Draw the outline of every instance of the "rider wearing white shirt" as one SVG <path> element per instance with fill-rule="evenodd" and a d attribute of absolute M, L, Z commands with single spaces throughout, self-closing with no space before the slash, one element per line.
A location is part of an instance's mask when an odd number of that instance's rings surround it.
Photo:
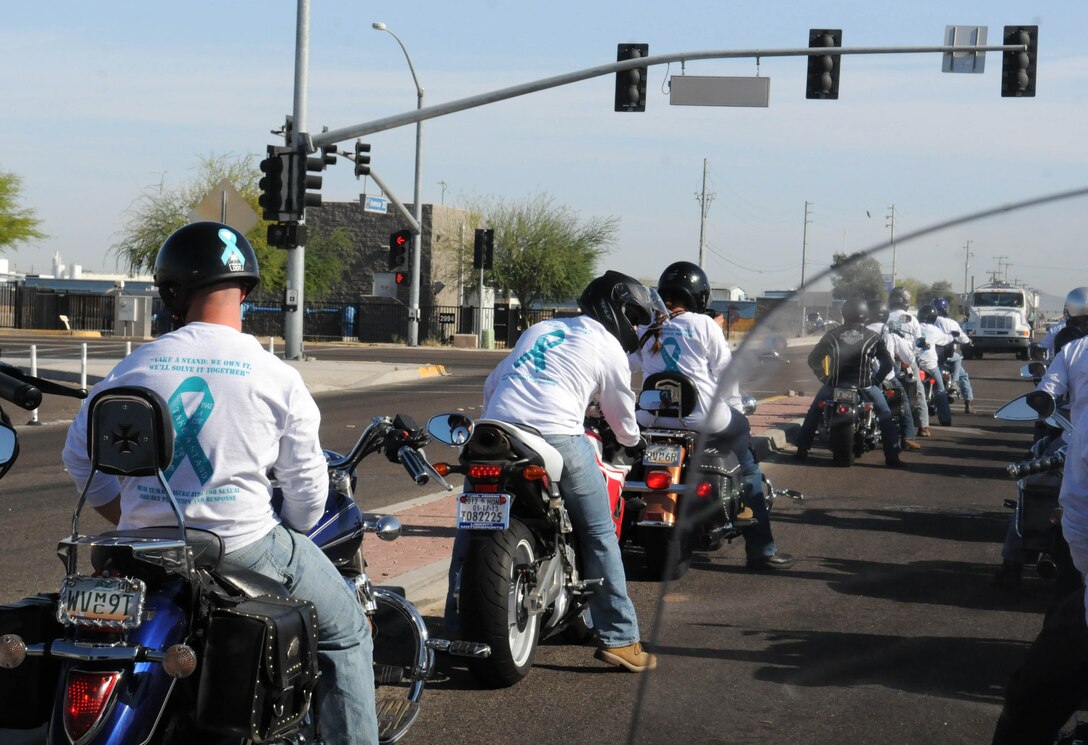
<path fill-rule="evenodd" d="M 974 414 L 973 397 L 973 390 L 969 376 L 963 364 L 964 354 L 957 348 L 947 359 L 952 364 L 951 381 L 959 386 L 964 402 L 964 414 Z M 964 331 L 958 322 L 949 316 L 950 304 L 947 298 L 939 297 L 934 299 L 933 306 L 937 309 L 938 317 L 934 324 L 953 337 L 956 343 L 963 346 L 972 344 L 971 338 Z"/>

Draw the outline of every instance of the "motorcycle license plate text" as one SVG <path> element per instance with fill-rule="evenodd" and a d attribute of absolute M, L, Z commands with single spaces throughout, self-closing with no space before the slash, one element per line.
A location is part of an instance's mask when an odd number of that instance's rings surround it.
<path fill-rule="evenodd" d="M 649 444 L 644 452 L 642 461 L 644 465 L 657 466 L 681 466 L 681 446 L 673 444 Z"/>
<path fill-rule="evenodd" d="M 79 575 L 68 575 L 61 582 L 58 607 L 58 620 L 65 625 L 78 625 L 111 628 L 135 628 L 139 626 L 144 604 L 145 584 L 140 579 L 91 577 Z"/>
<path fill-rule="evenodd" d="M 833 400 L 837 402 L 854 403 L 857 401 L 858 393 L 854 388 L 835 388 L 833 394 Z"/>
<path fill-rule="evenodd" d="M 511 503 L 512 499 L 509 495 L 497 493 L 463 493 L 458 500 L 458 529 L 505 530 L 509 528 Z"/>

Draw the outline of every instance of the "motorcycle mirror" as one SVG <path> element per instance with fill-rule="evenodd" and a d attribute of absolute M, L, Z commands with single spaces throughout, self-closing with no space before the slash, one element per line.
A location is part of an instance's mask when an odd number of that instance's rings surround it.
<path fill-rule="evenodd" d="M 668 403 L 667 398 L 669 398 L 667 392 L 657 389 L 646 389 L 640 393 L 638 401 L 638 407 L 643 410 L 648 411 L 658 411 L 666 407 Z"/>
<path fill-rule="evenodd" d="M 1047 418 L 1054 412 L 1055 405 L 1052 397 L 1044 391 L 1033 391 L 1008 402 L 997 410 L 993 416 L 997 419 L 1008 421 L 1034 421 Z"/>
<path fill-rule="evenodd" d="M 427 432 L 436 440 L 450 446 L 460 446 L 465 444 L 471 436 L 473 423 L 469 417 L 456 413 L 448 413 L 434 416 L 428 421 Z"/>
<path fill-rule="evenodd" d="M 757 409 L 758 403 L 756 398 L 744 394 L 741 398 L 741 411 L 747 416 L 753 414 Z"/>
<path fill-rule="evenodd" d="M 6 424 L 0 424 L 0 475 L 10 467 L 14 462 L 18 454 L 18 441 L 16 432 L 12 427 Z"/>

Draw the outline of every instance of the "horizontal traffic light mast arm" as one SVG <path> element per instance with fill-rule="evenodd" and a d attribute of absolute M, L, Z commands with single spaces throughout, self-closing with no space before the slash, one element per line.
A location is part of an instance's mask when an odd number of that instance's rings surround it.
<path fill-rule="evenodd" d="M 420 226 L 411 213 L 404 205 L 391 191 L 382 180 L 376 171 L 371 169 L 369 175 L 407 222 L 412 233 L 418 235 L 421 231 Z"/>
<path fill-rule="evenodd" d="M 774 49 L 700 51 L 651 56 L 615 62 L 543 79 L 420 109 L 348 127 L 310 135 L 312 149 L 344 141 L 528 94 L 626 70 L 670 63 L 706 59 L 785 57 L 792 56 L 933 53 L 1028 52 L 1028 45 L 1016 45 L 881 47 L 833 47 Z"/>

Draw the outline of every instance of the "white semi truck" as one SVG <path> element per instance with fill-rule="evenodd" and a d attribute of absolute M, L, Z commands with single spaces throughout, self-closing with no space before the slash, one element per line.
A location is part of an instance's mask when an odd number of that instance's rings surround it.
<path fill-rule="evenodd" d="M 975 288 L 967 297 L 968 318 L 963 326 L 972 343 L 964 348 L 965 355 L 978 359 L 986 352 L 1011 352 L 1021 359 L 1028 359 L 1029 349 L 1033 336 L 1039 302 L 1039 295 L 1031 289 L 1004 283 L 992 283 Z"/>

